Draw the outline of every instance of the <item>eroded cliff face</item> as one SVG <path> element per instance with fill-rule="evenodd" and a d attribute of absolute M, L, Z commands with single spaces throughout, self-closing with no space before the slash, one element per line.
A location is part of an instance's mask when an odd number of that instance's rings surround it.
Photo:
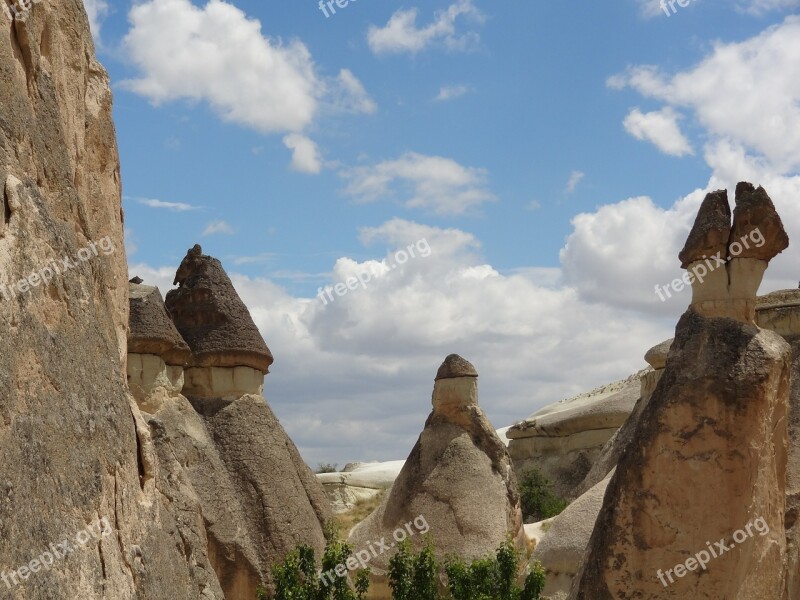
<path fill-rule="evenodd" d="M 192 553 L 207 544 L 197 506 L 176 506 L 154 485 L 155 456 L 145 424 L 126 387 L 125 364 L 128 305 L 118 155 L 111 115 L 112 100 L 106 72 L 95 59 L 87 18 L 80 0 L 49 0 L 32 5 L 24 20 L 12 21 L 0 10 L 0 284 L 0 415 L 0 597 L 33 599 L 222 598 L 220 589 L 204 552 Z M 179 520 L 198 521 L 183 529 L 192 533 L 182 538 L 175 525 Z M 70 552 L 62 557 L 58 545 L 68 539 Z"/>

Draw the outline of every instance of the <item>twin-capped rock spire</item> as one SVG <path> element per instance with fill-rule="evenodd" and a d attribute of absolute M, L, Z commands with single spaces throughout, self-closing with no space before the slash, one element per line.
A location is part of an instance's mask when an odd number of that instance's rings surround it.
<path fill-rule="evenodd" d="M 789 241 L 780 218 L 766 190 L 741 181 L 736 187 L 735 206 L 732 223 L 727 191 L 719 190 L 708 194 L 702 204 L 686 243 L 679 255 L 682 267 L 690 272 L 685 276 L 693 289 L 692 308 L 702 316 L 727 317 L 754 324 L 756 295 L 769 261 L 789 246 Z"/>

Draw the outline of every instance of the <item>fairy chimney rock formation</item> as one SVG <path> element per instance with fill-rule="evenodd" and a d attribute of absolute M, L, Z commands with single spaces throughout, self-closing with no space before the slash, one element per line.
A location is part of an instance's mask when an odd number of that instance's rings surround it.
<path fill-rule="evenodd" d="M 679 255 L 681 266 L 689 271 L 683 278 L 693 289 L 692 307 L 700 315 L 727 317 L 750 323 L 755 323 L 756 295 L 769 261 L 789 246 L 789 241 L 780 218 L 766 190 L 741 181 L 736 187 L 735 206 L 732 225 L 727 190 L 719 190 L 708 194 L 702 204 L 685 246 Z"/>
<path fill-rule="evenodd" d="M 695 288 L 695 300 L 681 318 L 660 381 L 634 424 L 631 440 L 622 451 L 607 491 L 579 574 L 573 579 L 570 600 L 610 600 L 620 598 L 727 600 L 793 600 L 798 584 L 786 582 L 797 569 L 797 554 L 790 551 L 797 532 L 788 532 L 787 500 L 791 500 L 792 471 L 797 463 L 788 439 L 797 419 L 789 408 L 793 349 L 778 333 L 755 326 L 756 289 L 769 259 L 786 247 L 787 237 L 765 191 L 740 183 L 732 233 L 750 238 L 752 248 L 733 248 L 737 240 L 729 239 L 727 251 L 740 255 Z M 724 213 L 720 192 L 707 198 L 681 260 L 690 267 L 724 237 L 721 222 L 706 228 L 701 217 Z"/>
<path fill-rule="evenodd" d="M 504 445 L 478 404 L 477 371 L 469 362 L 456 355 L 449 355 L 436 376 L 432 398 L 433 409 L 418 440 L 383 503 L 351 532 L 350 539 L 356 550 L 367 548 L 370 542 L 384 538 L 391 541 L 394 533 L 414 523 L 428 523 L 440 558 L 452 553 L 467 558 L 477 558 L 491 552 L 510 534 L 520 548 L 524 547 L 520 502 L 509 456 Z M 384 575 L 391 553 L 374 557 L 369 566 L 376 575 Z M 409 541 L 418 548 L 422 542 L 422 535 L 413 535 Z"/>
<path fill-rule="evenodd" d="M 179 287 L 167 293 L 166 306 L 177 329 L 192 351 L 185 375 L 184 394 L 191 398 L 232 400 L 246 394 L 262 394 L 263 379 L 273 361 L 273 357 L 243 302 L 238 295 L 218 259 L 202 254 L 201 246 L 195 245 L 187 254 L 177 270 L 175 282 Z"/>
<path fill-rule="evenodd" d="M 184 382 L 184 367 L 191 358 L 190 349 L 175 327 L 166 310 L 159 288 L 129 282 L 129 322 L 127 370 L 129 387 L 141 409 L 153 413 L 164 399 L 181 392 Z"/>

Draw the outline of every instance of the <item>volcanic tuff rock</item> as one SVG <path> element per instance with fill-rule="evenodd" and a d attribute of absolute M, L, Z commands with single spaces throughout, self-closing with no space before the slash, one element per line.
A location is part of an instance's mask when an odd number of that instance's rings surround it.
<path fill-rule="evenodd" d="M 610 479 L 610 475 L 598 483 L 574 501 L 560 514 L 552 519 L 549 527 L 535 548 L 530 558 L 532 564 L 536 561 L 540 562 L 546 573 L 546 585 L 543 591 L 543 596 L 552 600 L 562 600 L 567 597 L 573 578 L 579 571 L 598 515 L 602 506 L 605 492 Z"/>
<path fill-rule="evenodd" d="M 188 346 L 178 332 L 166 310 L 160 291 L 155 287 L 137 284 L 129 283 L 130 314 L 129 318 L 128 353 L 141 354 L 149 354 L 160 356 L 166 364 L 183 366 L 188 363 L 191 353 Z"/>
<path fill-rule="evenodd" d="M 691 263 L 717 255 L 724 259 L 728 256 L 728 247 L 731 229 L 731 213 L 726 190 L 718 190 L 707 195 L 701 206 L 692 229 L 684 247 L 679 254 L 682 268 L 687 268 Z"/>
<path fill-rule="evenodd" d="M 357 551 L 382 538 L 392 540 L 393 533 L 418 517 L 423 517 L 429 525 L 440 559 L 451 552 L 467 558 L 477 558 L 495 550 L 510 534 L 520 549 L 525 548 L 519 497 L 509 456 L 478 403 L 477 373 L 472 365 L 457 356 L 449 356 L 438 373 L 452 376 L 435 380 L 432 399 L 433 409 L 417 442 L 384 502 L 351 532 L 350 541 Z M 374 573 L 383 574 L 390 557 L 389 553 L 377 555 L 369 564 Z M 416 547 L 422 546 L 422 536 L 416 535 L 409 538 Z"/>
<path fill-rule="evenodd" d="M 757 237 L 763 237 L 765 242 L 762 246 L 752 245 L 748 248 L 743 248 L 737 255 L 742 258 L 752 258 L 769 261 L 789 246 L 789 239 L 772 201 L 764 188 L 760 186 L 756 189 L 753 185 L 747 182 L 741 182 L 736 186 L 735 199 L 735 207 L 733 215 L 733 223 L 730 240 L 732 244 L 739 240 L 751 237 L 754 232 L 758 232 Z"/>
<path fill-rule="evenodd" d="M 787 455 L 791 360 L 791 348 L 777 333 L 759 328 L 738 314 L 731 318 L 730 304 L 706 305 L 702 315 L 693 304 L 680 319 L 662 378 L 638 419 L 632 439 L 624 449 L 608 487 L 580 574 L 574 579 L 570 597 L 574 600 L 610 600 L 620 598 L 675 598 L 747 600 L 792 600 L 787 593 L 787 569 L 798 568 L 786 546 L 787 474 L 793 467 Z M 687 559 L 707 549 L 706 541 L 722 540 L 732 549 L 714 558 L 706 568 L 689 568 Z M 765 527 L 730 545 L 735 532 L 762 520 Z M 781 239 L 765 241 L 774 251 L 782 245 Z M 782 228 L 773 228 L 773 235 L 779 238 Z M 753 316 L 757 301 L 752 297 Z"/>
<path fill-rule="evenodd" d="M 554 490 L 559 497 L 570 498 L 577 497 L 576 490 L 593 466 L 604 446 L 626 421 L 641 394 L 641 380 L 647 371 L 641 371 L 624 380 L 618 381 L 572 398 L 545 406 L 508 430 L 507 435 L 510 439 L 509 453 L 513 460 L 515 471 L 519 477 L 531 466 L 536 466 L 553 484 Z"/>
<path fill-rule="evenodd" d="M 176 525 L 183 536 L 193 540 L 196 526 L 202 524 L 203 541 L 194 551 L 207 557 L 226 600 L 251 600 L 256 589 L 262 582 L 271 587 L 271 566 L 299 544 L 310 545 L 320 554 L 324 547 L 323 524 L 332 516 L 324 492 L 261 395 L 264 373 L 248 366 L 183 368 L 164 364 L 163 357 L 149 354 L 129 354 L 129 382 L 152 435 L 157 465 L 155 476 L 158 489 L 194 518 L 187 518 Z M 152 340 L 181 340 L 169 318 L 156 289 L 131 284 L 131 337 L 139 341 L 128 345 L 152 350 Z M 218 319 L 205 325 L 204 339 L 224 339 L 214 328 L 224 329 L 236 318 L 241 323 L 253 323 L 218 260 L 200 255 L 198 245 L 187 270 L 187 260 L 180 266 L 178 279 L 191 274 L 203 263 L 212 265 L 216 272 L 202 292 L 210 298 L 226 298 L 216 305 Z M 205 311 L 207 306 L 185 303 L 180 317 L 185 321 L 197 321 L 191 310 Z M 185 360 L 188 364 L 200 364 L 192 355 Z M 143 294 L 150 305 L 140 306 Z"/>
<path fill-rule="evenodd" d="M 218 367 L 248 367 L 267 373 L 273 357 L 247 309 L 235 291 L 219 260 L 202 254 L 201 246 L 195 245 L 183 260 L 176 274 L 175 281 L 180 287 L 167 293 L 166 306 L 177 328 L 192 350 L 192 360 L 190 366 L 203 368 Z"/>
<path fill-rule="evenodd" d="M 722 190 L 708 194 L 702 204 L 686 245 L 680 255 L 681 265 L 689 271 L 684 278 L 692 287 L 693 294 L 691 307 L 700 315 L 711 317 L 726 317 L 753 324 L 755 317 L 755 298 L 769 261 L 788 246 L 788 237 L 771 200 L 762 187 L 756 189 L 748 182 L 740 182 L 736 190 L 736 207 L 732 226 L 726 219 L 730 214 L 726 191 Z M 722 250 L 709 254 L 708 252 L 719 248 L 727 232 L 727 242 Z"/>
<path fill-rule="evenodd" d="M 11 590 L 0 580 L 0 596 L 31 600 L 162 599 L 190 600 L 223 598 L 205 553 L 192 550 L 205 539 L 199 512 L 183 513 L 154 485 L 157 466 L 148 430 L 125 382 L 128 314 L 128 281 L 123 239 L 119 162 L 112 117 L 112 100 L 107 74 L 96 60 L 87 17 L 81 0 L 49 0 L 31 5 L 25 20 L 10 22 L 0 10 L 0 165 L 0 282 L 8 285 L 64 257 L 76 258 L 78 251 L 107 236 L 116 251 L 96 256 L 12 299 L 0 298 L 0 339 L 5 349 L 0 355 L 0 571 L 8 572 L 28 563 L 50 545 L 73 536 L 105 516 L 115 532 L 78 549 L 50 570 L 40 570 Z M 193 520 L 183 538 L 174 525 L 180 519 Z"/>

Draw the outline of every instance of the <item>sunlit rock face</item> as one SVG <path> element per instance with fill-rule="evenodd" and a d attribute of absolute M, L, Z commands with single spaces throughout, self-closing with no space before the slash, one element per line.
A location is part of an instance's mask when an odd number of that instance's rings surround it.
<path fill-rule="evenodd" d="M 399 528 L 415 527 L 414 522 L 427 524 L 441 558 L 450 553 L 469 558 L 478 558 L 492 552 L 510 535 L 520 549 L 525 548 L 519 497 L 510 459 L 505 447 L 478 404 L 477 372 L 471 364 L 457 355 L 450 355 L 439 369 L 432 396 L 433 409 L 418 440 L 383 503 L 351 532 L 350 541 L 357 549 L 368 547 L 369 543 L 384 537 L 389 541 Z M 385 574 L 391 552 L 373 558 L 368 566 L 378 575 Z M 420 547 L 423 541 L 419 530 L 409 538 L 414 546 Z"/>
<path fill-rule="evenodd" d="M 736 188 L 736 205 L 731 223 L 727 192 L 723 190 L 709 193 L 703 202 L 686 244 L 679 257 L 692 285 L 693 295 L 691 306 L 698 314 L 709 317 L 726 317 L 749 323 L 755 323 L 756 295 L 770 260 L 789 246 L 788 236 L 770 198 L 764 189 L 742 181 Z"/>
<path fill-rule="evenodd" d="M 570 599 L 610 600 L 620 598 L 766 599 L 790 599 L 787 581 L 792 564 L 787 499 L 793 478 L 790 443 L 792 380 L 792 349 L 781 335 L 756 326 L 756 282 L 770 258 L 789 243 L 765 191 L 741 183 L 737 188 L 737 206 L 727 248 L 733 235 L 747 235 L 762 226 L 764 237 L 757 252 L 740 253 L 739 266 L 731 262 L 720 268 L 726 279 L 699 281 L 692 304 L 681 318 L 659 382 L 636 422 L 631 440 L 623 450 L 608 486 L 580 573 L 574 577 Z M 718 192 L 707 197 L 681 257 L 684 266 L 695 264 L 703 252 L 717 249 L 725 237 L 725 196 Z M 711 555 L 712 545 L 720 554 Z"/>

